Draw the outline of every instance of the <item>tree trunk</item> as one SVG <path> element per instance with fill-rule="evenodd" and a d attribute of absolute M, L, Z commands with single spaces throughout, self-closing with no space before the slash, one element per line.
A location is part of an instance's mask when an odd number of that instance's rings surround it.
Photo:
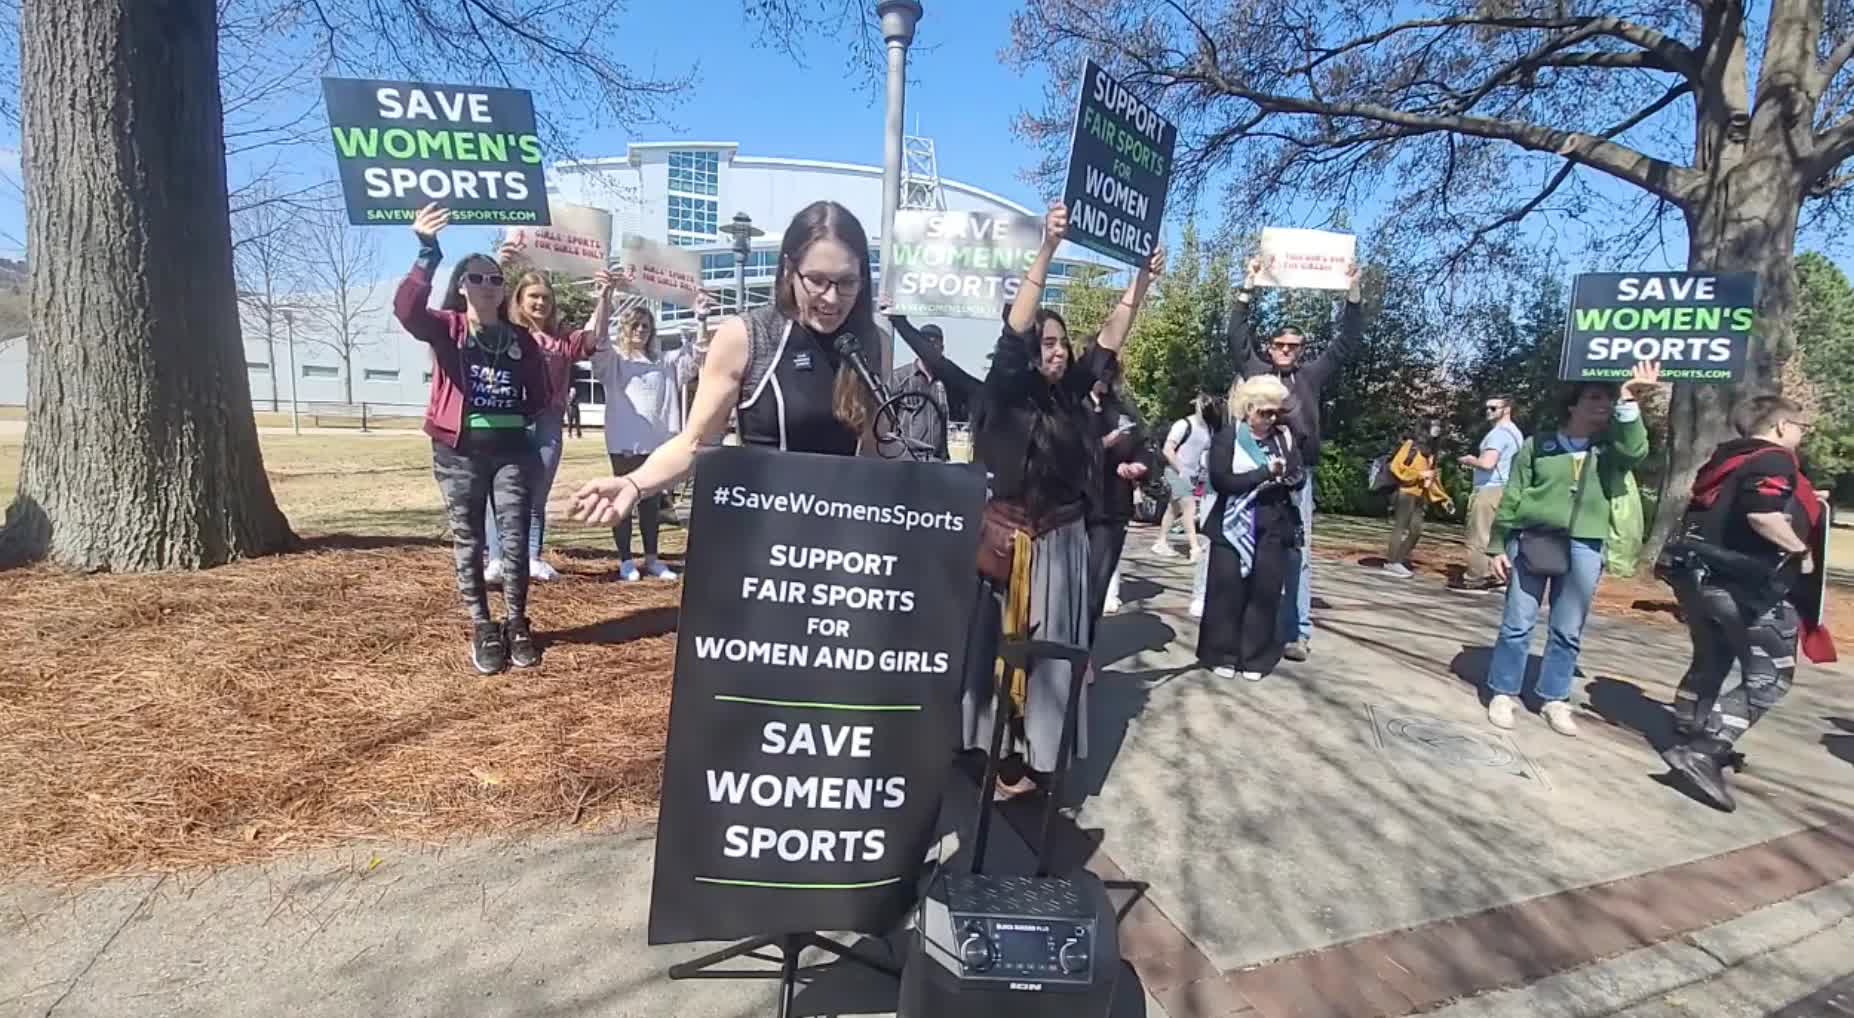
<path fill-rule="evenodd" d="M 1759 274 L 1758 315 L 1744 379 L 1736 385 L 1675 384 L 1669 414 L 1668 469 L 1655 519 L 1645 541 L 1642 562 L 1652 562 L 1686 510 L 1694 477 L 1718 444 L 1736 436 L 1730 421 L 1732 407 L 1742 398 L 1775 391 L 1780 385 L 1780 363 L 1793 347 L 1794 285 L 1793 253 L 1802 194 L 1799 176 L 1791 160 L 1776 152 L 1750 152 L 1728 172 L 1715 176 L 1716 182 L 1688 213 L 1689 271 L 1751 271 Z"/>
<path fill-rule="evenodd" d="M 238 322 L 231 253 L 214 0 L 26 0 L 20 12 L 24 167 L 34 344 L 28 367 L 28 427 L 18 494 L 0 534 L 0 552 L 13 559 L 47 556 L 60 565 L 87 570 L 196 568 L 285 549 L 294 538 L 271 493 L 258 447 Z"/>

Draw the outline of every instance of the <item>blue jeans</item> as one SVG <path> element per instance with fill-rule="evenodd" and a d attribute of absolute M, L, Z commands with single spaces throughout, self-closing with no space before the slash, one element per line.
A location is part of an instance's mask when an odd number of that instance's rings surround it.
<path fill-rule="evenodd" d="M 543 543 L 547 500 L 558 468 L 563 440 L 563 411 L 553 410 L 538 414 L 529 427 L 530 442 L 538 456 L 538 465 L 530 482 L 529 537 L 529 560 L 539 560 Z M 491 548 L 500 547 L 493 513 L 488 516 L 487 546 Z"/>
<path fill-rule="evenodd" d="M 1515 537 L 1510 539 L 1505 550 L 1510 564 L 1510 576 L 1502 621 L 1489 666 L 1487 684 L 1491 693 L 1518 696 L 1524 683 L 1532 636 L 1543 601 L 1549 603 L 1548 636 L 1536 692 L 1541 701 L 1562 701 L 1570 697 L 1584 629 L 1604 566 L 1603 541 L 1578 539 L 1570 542 L 1570 570 L 1561 577 L 1536 576 L 1527 571 Z"/>
<path fill-rule="evenodd" d="M 1301 548 L 1290 550 L 1286 581 L 1279 614 L 1281 639 L 1283 643 L 1310 642 L 1312 633 L 1311 616 L 1311 529 L 1314 505 L 1313 482 L 1310 469 L 1307 481 L 1294 495 L 1300 514 L 1303 539 Z"/>

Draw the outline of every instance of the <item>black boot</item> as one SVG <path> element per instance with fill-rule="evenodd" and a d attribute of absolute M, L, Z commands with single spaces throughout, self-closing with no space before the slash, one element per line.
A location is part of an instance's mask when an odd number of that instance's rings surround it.
<path fill-rule="evenodd" d="M 1704 737 L 1689 743 L 1671 748 L 1663 753 L 1663 758 L 1673 771 L 1682 775 L 1699 793 L 1703 801 L 1724 812 L 1733 812 L 1736 807 L 1724 771 L 1725 760 L 1732 755 L 1730 745 L 1716 739 Z"/>
<path fill-rule="evenodd" d="M 498 674 L 506 668 L 508 663 L 508 650 L 504 640 L 502 627 L 492 621 L 476 622 L 473 627 L 471 646 L 472 663 L 479 673 L 485 675 Z"/>

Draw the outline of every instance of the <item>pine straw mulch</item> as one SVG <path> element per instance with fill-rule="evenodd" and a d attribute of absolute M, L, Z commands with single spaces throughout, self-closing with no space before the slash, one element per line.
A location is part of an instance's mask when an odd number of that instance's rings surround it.
<path fill-rule="evenodd" d="M 562 581 L 535 585 L 530 614 L 547 656 L 541 669 L 484 679 L 471 670 L 445 543 L 331 538 L 298 553 L 195 574 L 86 577 L 39 568 L 0 574 L 0 624 L 7 664 L 0 672 L 0 876 L 31 871 L 54 880 L 82 881 L 128 871 L 159 871 L 251 861 L 359 838 L 441 842 L 454 837 L 626 822 L 654 814 L 666 729 L 680 584 L 617 584 L 611 557 L 561 558 Z"/>

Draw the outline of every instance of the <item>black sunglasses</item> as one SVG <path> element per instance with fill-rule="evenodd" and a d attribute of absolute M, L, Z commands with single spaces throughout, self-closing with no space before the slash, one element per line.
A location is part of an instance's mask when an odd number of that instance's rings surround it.
<path fill-rule="evenodd" d="M 483 285 L 502 286 L 505 282 L 505 277 L 499 273 L 465 272 L 464 277 L 465 282 L 472 285 Z"/>

